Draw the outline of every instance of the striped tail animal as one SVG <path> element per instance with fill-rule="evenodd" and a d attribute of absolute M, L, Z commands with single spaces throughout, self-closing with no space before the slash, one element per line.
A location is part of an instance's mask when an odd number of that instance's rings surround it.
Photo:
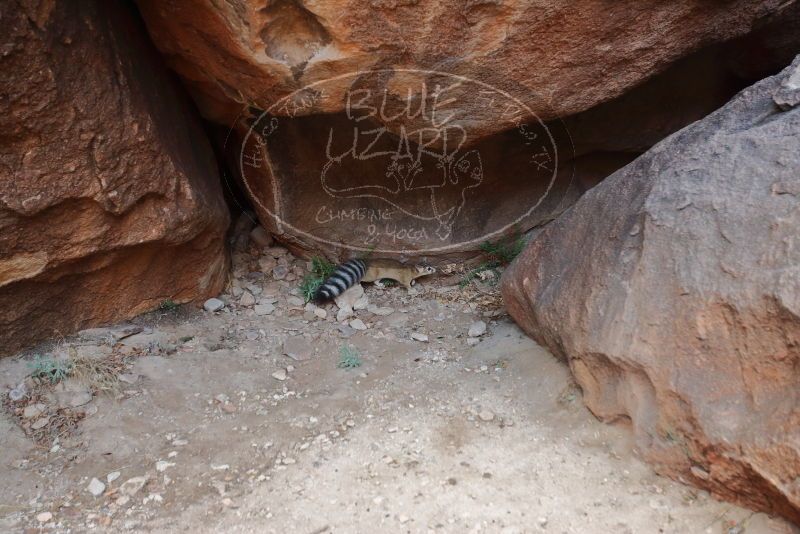
<path fill-rule="evenodd" d="M 413 265 L 405 265 L 393 260 L 372 259 L 368 260 L 353 259 L 338 266 L 333 273 L 318 289 L 314 296 L 314 301 L 319 302 L 328 301 L 342 294 L 349 288 L 360 282 L 373 282 L 383 279 L 392 279 L 409 288 L 415 284 L 415 279 L 436 273 L 435 268 L 423 264 Z"/>
<path fill-rule="evenodd" d="M 314 296 L 315 302 L 322 302 L 330 300 L 340 295 L 348 289 L 363 279 L 367 271 L 367 265 L 364 260 L 354 259 L 337 266 L 333 273 L 317 290 Z"/>

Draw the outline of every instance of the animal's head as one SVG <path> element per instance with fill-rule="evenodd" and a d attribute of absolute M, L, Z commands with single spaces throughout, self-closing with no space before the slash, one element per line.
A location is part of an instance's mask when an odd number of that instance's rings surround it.
<path fill-rule="evenodd" d="M 420 264 L 415 266 L 416 271 L 418 276 L 424 276 L 433 274 L 437 271 L 435 268 L 428 265 Z"/>

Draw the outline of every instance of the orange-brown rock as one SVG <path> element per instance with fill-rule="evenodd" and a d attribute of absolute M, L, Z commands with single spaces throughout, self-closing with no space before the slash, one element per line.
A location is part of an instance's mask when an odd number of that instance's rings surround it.
<path fill-rule="evenodd" d="M 210 0 L 137 0 L 146 22 L 157 45 L 192 89 L 205 116 L 229 126 L 245 104 L 254 104 L 264 109 L 287 94 L 309 84 L 357 70 L 400 67 L 438 70 L 470 76 L 497 88 L 517 84 L 529 90 L 529 104 L 541 118 L 572 115 L 621 94 L 699 47 L 747 33 L 760 21 L 786 6 L 783 0 L 734 0 L 729 2 L 636 0 L 559 2 L 514 0 L 506 2 L 461 0 L 426 2 L 339 0 L 231 0 L 223 3 Z M 504 125 L 488 121 L 472 127 L 490 134 L 500 130 Z M 344 104 L 340 101 L 325 111 L 342 111 Z"/>
<path fill-rule="evenodd" d="M 190 104 L 147 39 L 145 31 L 131 8 L 115 2 L 5 1 L 0 20 L 0 244 L 0 353 L 7 353 L 47 337 L 65 335 L 83 327 L 126 318 L 153 309 L 166 299 L 183 302 L 215 293 L 221 288 L 227 271 L 224 237 L 228 221 L 214 156 Z"/>
<path fill-rule="evenodd" d="M 570 137 L 543 130 L 541 120 L 571 116 L 620 96 L 699 48 L 746 34 L 782 11 L 782 0 L 739 0 L 719 2 L 637 0 L 558 2 L 445 0 L 436 2 L 277 0 L 270 1 L 137 0 L 153 40 L 190 89 L 204 117 L 234 130 L 225 148 L 232 167 L 244 176 L 244 186 L 263 225 L 296 250 L 324 251 L 333 257 L 372 253 L 444 261 L 472 256 L 482 242 L 525 231 L 557 216 L 589 185 L 631 159 L 631 155 L 599 155 L 572 162 Z M 606 146 L 630 145 L 629 138 L 647 146 L 717 99 L 703 97 L 701 102 L 643 133 L 635 129 L 652 124 L 633 104 L 620 115 L 614 106 L 588 117 L 591 122 L 572 122 L 590 150 L 619 130 L 626 138 Z M 250 105 L 268 112 L 256 126 L 268 132 L 261 141 L 248 134 L 248 120 L 240 115 Z M 658 87 L 639 101 L 661 105 Z M 613 129 L 603 131 L 608 112 L 614 114 Z M 564 130 L 556 120 L 547 127 Z"/>
<path fill-rule="evenodd" d="M 584 195 L 569 211 L 544 228 L 504 274 L 502 290 L 510 315 L 530 334 L 568 362 L 590 409 L 604 421 L 632 421 L 639 449 L 659 472 L 707 489 L 723 498 L 800 523 L 800 245 L 800 55 L 790 68 L 743 91 L 723 108 L 666 139 Z"/>

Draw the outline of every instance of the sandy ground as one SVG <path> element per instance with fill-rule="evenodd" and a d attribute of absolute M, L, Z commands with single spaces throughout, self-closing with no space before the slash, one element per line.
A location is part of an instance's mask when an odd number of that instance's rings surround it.
<path fill-rule="evenodd" d="M 237 255 L 237 277 L 224 309 L 215 313 L 183 309 L 155 313 L 132 322 L 143 330 L 126 338 L 124 326 L 93 330 L 35 351 L 41 355 L 68 354 L 121 362 L 124 381 L 110 395 L 94 390 L 91 402 L 62 411 L 83 417 L 69 434 L 40 436 L 31 427 L 62 404 L 87 391 L 72 378 L 55 389 L 46 385 L 16 403 L 7 403 L 0 422 L 0 532 L 150 531 L 155 532 L 395 532 L 708 533 L 719 534 L 800 532 L 782 521 L 714 500 L 708 494 L 655 475 L 637 456 L 628 428 L 600 423 L 584 407 L 566 366 L 525 336 L 501 313 L 490 313 L 441 280 L 422 284 L 418 290 L 368 288 L 369 302 L 387 309 L 356 312 L 366 331 L 335 321 L 336 307 L 329 304 L 325 318 L 291 294 L 305 264 L 273 249 L 275 264 L 290 267 L 288 280 L 252 274 L 260 253 Z M 30 372 L 31 353 L 0 361 L 0 385 L 4 396 Z M 351 369 L 337 367 L 344 345 L 356 351 L 362 364 Z M 488 323 L 488 332 L 470 341 L 467 331 L 480 318 Z M 26 417 L 23 408 L 42 403 L 43 414 Z M 428 335 L 428 342 L 411 339 L 411 332 Z M 242 293 L 255 293 L 257 308 Z"/>

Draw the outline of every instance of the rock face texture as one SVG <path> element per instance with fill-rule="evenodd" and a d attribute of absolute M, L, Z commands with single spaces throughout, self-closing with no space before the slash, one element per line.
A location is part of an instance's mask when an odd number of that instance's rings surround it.
<path fill-rule="evenodd" d="M 790 68 L 743 91 L 721 110 L 669 137 L 587 193 L 568 212 L 543 229 L 503 277 L 503 292 L 510 314 L 532 336 L 568 361 L 590 409 L 603 420 L 632 420 L 639 447 L 660 472 L 707 489 L 724 498 L 800 522 L 800 109 L 797 105 L 799 56 Z"/>
<path fill-rule="evenodd" d="M 587 188 L 632 159 L 636 154 L 604 154 L 573 161 L 573 144 L 556 117 L 568 117 L 619 97 L 699 48 L 736 38 L 785 17 L 783 0 L 738 0 L 727 2 L 625 0 L 615 2 L 483 1 L 387 2 L 293 0 L 255 1 L 137 0 L 154 41 L 186 83 L 206 119 L 234 129 L 224 148 L 263 224 L 296 251 L 321 250 L 333 256 L 352 256 L 369 251 L 383 256 L 424 257 L 433 262 L 473 256 L 482 242 L 524 231 L 555 218 Z M 680 77 L 664 90 L 650 90 L 628 102 L 571 122 L 585 151 L 623 148 L 640 152 L 662 137 L 727 101 L 730 95 L 706 83 L 699 98 Z M 652 104 L 669 111 L 650 122 L 639 110 Z M 249 105 L 267 112 L 242 117 Z M 673 113 L 675 100 L 692 108 Z M 619 136 L 620 140 L 609 148 L 603 142 Z M 704 72 L 711 59 L 694 70 Z M 262 136 L 248 132 L 252 124 Z"/>
<path fill-rule="evenodd" d="M 216 161 L 191 107 L 161 61 L 134 12 L 120 4 L 107 2 L 11 2 L 3 2 L 0 37 L 0 206 L 0 353 L 7 353 L 41 339 L 66 334 L 85 326 L 123 319 L 156 308 L 164 299 L 183 302 L 218 292 L 224 281 L 227 268 L 224 239 L 229 217 L 221 193 Z"/>
<path fill-rule="evenodd" d="M 360 0 L 277 0 L 269 2 L 246 0 L 219 2 L 208 0 L 137 0 L 155 42 L 194 91 L 206 117 L 226 125 L 234 121 L 243 105 L 254 104 L 265 109 L 278 99 L 308 84 L 358 70 L 399 67 L 439 70 L 475 77 L 494 87 L 510 88 L 517 84 L 531 89 L 529 104 L 542 119 L 571 115 L 621 94 L 698 47 L 747 33 L 759 22 L 780 10 L 785 2 L 778 0 L 736 0 L 724 3 L 683 0 L 672 2 L 627 0 L 610 3 L 587 0 L 564 2 L 514 0 L 507 2 L 449 0 L 438 2 L 364 2 Z M 486 133 L 501 131 L 505 126 L 495 120 L 471 126 Z M 327 111 L 343 111 L 345 102 L 331 103 Z M 476 111 L 483 101 L 475 98 Z"/>

